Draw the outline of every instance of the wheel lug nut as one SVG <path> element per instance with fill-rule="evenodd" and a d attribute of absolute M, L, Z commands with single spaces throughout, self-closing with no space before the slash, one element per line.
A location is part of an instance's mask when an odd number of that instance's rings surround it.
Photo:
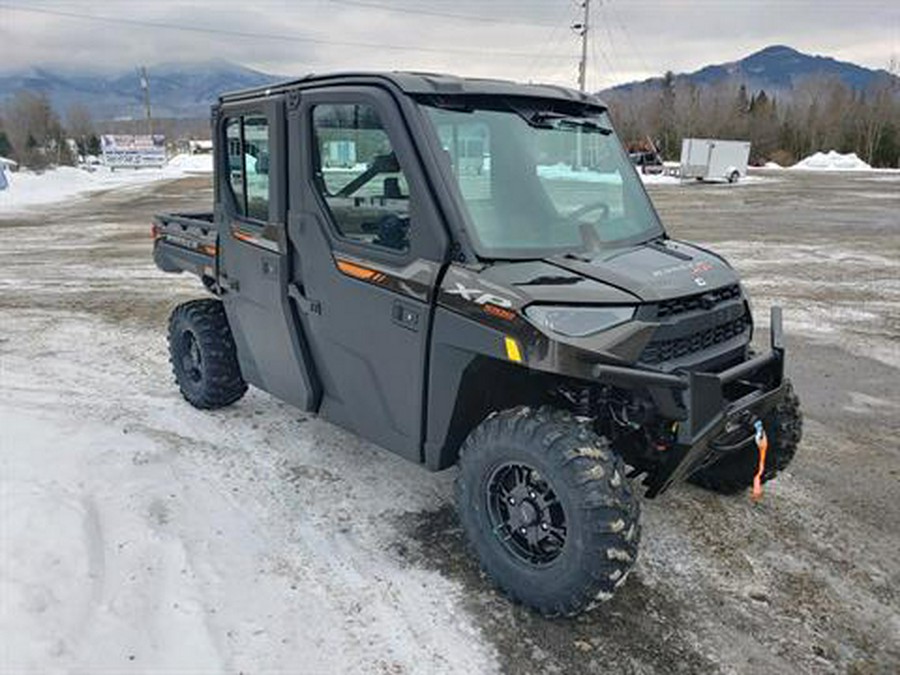
<path fill-rule="evenodd" d="M 512 497 L 511 496 L 508 500 L 508 501 L 510 505 L 514 505 L 515 503 L 515 499 Z"/>
<path fill-rule="evenodd" d="M 547 529 L 548 531 L 549 527 L 547 523 L 541 523 L 541 528 L 546 531 Z"/>
<path fill-rule="evenodd" d="M 527 531 L 525 527 L 521 527 L 523 528 L 520 528 L 520 533 L 524 535 Z"/>
<path fill-rule="evenodd" d="M 529 493 L 529 497 L 532 499 L 535 499 L 536 497 L 536 493 L 534 493 L 533 491 Z"/>

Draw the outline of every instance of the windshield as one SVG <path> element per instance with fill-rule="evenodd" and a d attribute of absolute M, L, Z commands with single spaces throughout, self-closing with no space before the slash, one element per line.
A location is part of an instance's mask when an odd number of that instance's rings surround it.
<path fill-rule="evenodd" d="M 423 108 L 434 126 L 456 180 L 468 217 L 468 228 L 480 256 L 490 258 L 531 258 L 568 253 L 585 255 L 638 243 L 664 233 L 636 172 L 613 132 L 606 112 L 570 113 L 545 105 L 543 101 L 483 99 L 473 104 L 465 99 L 449 108 L 444 98 L 441 107 L 423 101 Z"/>

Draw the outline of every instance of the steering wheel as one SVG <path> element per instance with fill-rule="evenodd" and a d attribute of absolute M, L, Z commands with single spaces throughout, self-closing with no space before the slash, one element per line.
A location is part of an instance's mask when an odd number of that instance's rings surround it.
<path fill-rule="evenodd" d="M 578 208 L 567 216 L 568 219 L 573 220 L 578 220 L 581 216 L 594 211 L 601 210 L 602 212 L 600 220 L 605 220 L 609 217 L 610 209 L 609 205 L 605 202 L 601 201 L 596 201 L 584 205 Z"/>
<path fill-rule="evenodd" d="M 408 245 L 408 233 L 410 222 L 409 217 L 401 217 L 392 213 L 388 213 L 379 218 L 376 223 L 363 223 L 361 229 L 365 232 L 373 232 L 377 235 L 372 243 L 398 250 L 403 250 Z"/>

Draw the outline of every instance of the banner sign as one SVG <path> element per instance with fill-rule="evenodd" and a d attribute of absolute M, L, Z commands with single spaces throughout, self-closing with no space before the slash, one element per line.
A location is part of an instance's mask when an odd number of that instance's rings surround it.
<path fill-rule="evenodd" d="M 101 141 L 104 163 L 111 168 L 137 167 L 160 167 L 166 164 L 166 154 L 165 135 L 102 135 Z"/>

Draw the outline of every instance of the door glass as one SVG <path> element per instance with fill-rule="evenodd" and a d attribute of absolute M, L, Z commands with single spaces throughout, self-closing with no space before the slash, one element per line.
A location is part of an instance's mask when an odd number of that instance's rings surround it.
<path fill-rule="evenodd" d="M 335 227 L 342 236 L 357 243 L 404 251 L 409 248 L 410 206 L 410 190 L 388 136 L 374 107 L 364 104 L 330 104 L 314 106 L 312 114 L 316 153 L 314 171 L 315 186 L 321 195 L 331 215 Z"/>
<path fill-rule="evenodd" d="M 226 140 L 228 151 L 229 184 L 234 198 L 238 215 L 266 222 L 269 216 L 269 160 L 268 123 L 266 117 L 256 116 L 230 118 L 226 124 Z"/>
<path fill-rule="evenodd" d="M 242 158 L 241 118 L 228 119 L 226 126 L 226 140 L 228 151 L 228 168 L 231 191 L 240 214 L 246 216 L 246 209 L 244 183 L 244 166 Z"/>
<path fill-rule="evenodd" d="M 246 179 L 247 203 L 247 216 L 251 218 L 264 221 L 268 220 L 269 212 L 268 206 L 269 198 L 269 170 L 270 158 L 268 138 L 268 123 L 265 117 L 244 117 L 244 160 Z"/>

